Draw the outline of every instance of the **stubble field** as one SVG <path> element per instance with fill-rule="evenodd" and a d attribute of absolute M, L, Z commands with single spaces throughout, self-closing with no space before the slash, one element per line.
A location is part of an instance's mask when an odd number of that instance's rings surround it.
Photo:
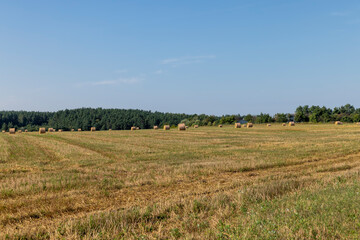
<path fill-rule="evenodd" d="M 275 125 L 270 127 L 255 124 L 253 128 L 236 129 L 232 126 L 191 128 L 185 131 L 170 130 L 108 131 L 87 132 L 25 133 L 12 135 L 0 133 L 0 238 L 17 239 L 290 239 L 360 239 L 360 126 L 349 124 L 341 126 L 326 124 L 320 125 L 298 124 L 294 127 Z"/>

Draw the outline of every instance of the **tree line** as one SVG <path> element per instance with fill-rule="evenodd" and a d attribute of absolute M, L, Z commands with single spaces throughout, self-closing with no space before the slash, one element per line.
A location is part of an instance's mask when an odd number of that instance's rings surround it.
<path fill-rule="evenodd" d="M 0 125 L 2 130 L 8 131 L 9 128 L 24 129 L 31 131 L 36 131 L 41 127 L 68 130 L 81 128 L 83 130 L 90 130 L 91 127 L 95 127 L 99 130 L 106 130 L 110 129 L 117 130 L 125 130 L 130 129 L 133 125 L 143 129 L 149 129 L 156 125 L 161 127 L 166 124 L 176 128 L 178 123 L 184 123 L 189 126 L 197 125 L 202 126 L 215 126 L 219 124 L 230 124 L 242 120 L 254 123 L 274 123 L 272 122 L 282 123 L 292 121 L 300 122 L 325 123 L 334 121 L 351 122 L 360 122 L 360 110 L 349 104 L 332 109 L 318 106 L 299 106 L 296 110 L 294 114 L 286 113 L 278 113 L 272 116 L 269 114 L 262 113 L 258 115 L 246 114 L 248 115 L 228 115 L 218 116 L 202 114 L 189 114 L 167 113 L 128 109 L 120 109 L 84 108 L 69 110 L 63 110 L 55 112 L 14 111 L 0 111 Z"/>

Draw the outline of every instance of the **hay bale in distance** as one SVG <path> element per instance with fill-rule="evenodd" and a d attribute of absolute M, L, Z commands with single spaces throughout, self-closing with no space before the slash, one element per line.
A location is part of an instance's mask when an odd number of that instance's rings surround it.
<path fill-rule="evenodd" d="M 58 132 L 62 132 L 62 129 L 59 129 Z"/>
<path fill-rule="evenodd" d="M 6 133 L 6 131 L 4 130 L 2 130 L 2 133 Z"/>
<path fill-rule="evenodd" d="M 29 131 L 26 129 L 23 131 L 26 133 Z"/>
<path fill-rule="evenodd" d="M 90 132 L 96 131 L 96 127 L 91 127 L 90 131 L 92 131 Z"/>
<path fill-rule="evenodd" d="M 44 128 L 39 128 L 39 134 L 45 134 L 46 133 L 46 129 Z"/>
<path fill-rule="evenodd" d="M 252 128 L 253 127 L 253 123 L 247 123 L 247 128 Z"/>
<path fill-rule="evenodd" d="M 218 125 L 219 128 L 222 128 L 224 126 L 222 125 Z"/>
<path fill-rule="evenodd" d="M 131 131 L 133 131 L 137 129 L 134 125 L 132 128 L 131 126 Z"/>
<path fill-rule="evenodd" d="M 170 125 L 164 125 L 163 129 L 166 130 L 170 130 Z"/>
<path fill-rule="evenodd" d="M 235 123 L 235 128 L 241 128 L 241 123 Z"/>
<path fill-rule="evenodd" d="M 271 124 L 267 124 L 267 127 L 271 127 Z"/>
<path fill-rule="evenodd" d="M 83 130 L 80 128 L 79 127 L 78 132 L 81 132 Z"/>
<path fill-rule="evenodd" d="M 289 122 L 289 126 L 295 126 L 295 122 Z"/>
<path fill-rule="evenodd" d="M 74 132 L 76 130 L 72 129 L 71 128 L 71 132 Z"/>
<path fill-rule="evenodd" d="M 283 123 L 282 126 L 286 126 L 286 123 Z"/>
<path fill-rule="evenodd" d="M 15 134 L 16 131 L 15 128 L 10 128 L 9 130 L 9 134 Z"/>
<path fill-rule="evenodd" d="M 344 124 L 340 121 L 336 121 L 335 124 L 336 125 L 342 125 Z"/>
<path fill-rule="evenodd" d="M 48 132 L 54 132 L 54 129 L 52 128 L 48 128 Z"/>
<path fill-rule="evenodd" d="M 139 130 L 141 128 L 137 127 L 136 126 L 136 130 Z"/>
<path fill-rule="evenodd" d="M 198 128 L 199 126 L 198 125 L 194 125 L 194 128 Z"/>
<path fill-rule="evenodd" d="M 18 133 L 22 133 L 22 130 L 18 130 Z"/>
<path fill-rule="evenodd" d="M 178 123 L 178 130 L 181 131 L 185 131 L 186 129 L 186 125 L 184 123 L 180 123 L 179 125 Z"/>
<path fill-rule="evenodd" d="M 109 129 L 109 131 L 112 131 L 112 129 Z"/>
<path fill-rule="evenodd" d="M 153 129 L 156 130 L 158 129 L 158 126 L 154 126 Z"/>

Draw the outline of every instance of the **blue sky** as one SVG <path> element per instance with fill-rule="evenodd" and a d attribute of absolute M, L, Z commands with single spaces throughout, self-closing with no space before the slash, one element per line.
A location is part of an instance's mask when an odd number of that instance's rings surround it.
<path fill-rule="evenodd" d="M 220 114 L 293 112 L 298 105 L 322 105 L 333 107 L 349 103 L 360 107 L 360 1 L 314 0 L 291 1 L 287 0 L 241 1 L 173 1 L 167 0 L 139 1 L 0 1 L 0 110 L 21 110 L 54 111 L 59 109 L 84 107 L 131 108 L 168 112 Z"/>

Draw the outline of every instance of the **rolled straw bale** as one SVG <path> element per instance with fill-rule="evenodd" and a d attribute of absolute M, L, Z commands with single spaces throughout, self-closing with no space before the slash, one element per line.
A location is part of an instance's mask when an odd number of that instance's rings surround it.
<path fill-rule="evenodd" d="M 22 133 L 22 130 L 18 130 L 18 133 Z"/>
<path fill-rule="evenodd" d="M 199 126 L 198 125 L 194 125 L 194 128 L 198 128 Z"/>
<path fill-rule="evenodd" d="M 54 129 L 52 128 L 48 128 L 48 132 L 54 132 Z"/>
<path fill-rule="evenodd" d="M 283 123 L 282 126 L 286 126 L 286 123 Z"/>
<path fill-rule="evenodd" d="M 247 124 L 244 124 L 242 127 L 246 128 L 247 126 Z"/>
<path fill-rule="evenodd" d="M 139 130 L 141 128 L 137 127 L 136 126 L 136 130 Z"/>
<path fill-rule="evenodd" d="M 96 131 L 96 127 L 91 127 L 90 131 L 92 131 L 90 132 Z"/>
<path fill-rule="evenodd" d="M 109 129 L 109 131 L 112 131 L 112 129 Z"/>
<path fill-rule="evenodd" d="M 131 126 L 131 131 L 133 131 L 137 129 L 134 125 L 132 128 Z"/>
<path fill-rule="evenodd" d="M 166 130 L 170 130 L 170 125 L 164 125 L 163 129 Z"/>
<path fill-rule="evenodd" d="M 4 130 L 2 130 L 2 133 L 6 133 L 6 131 Z"/>
<path fill-rule="evenodd" d="M 59 129 L 58 132 L 62 132 L 62 129 Z"/>
<path fill-rule="evenodd" d="M 235 123 L 235 128 L 241 128 L 241 123 Z"/>
<path fill-rule="evenodd" d="M 222 128 L 224 126 L 222 125 L 218 125 L 219 128 Z"/>
<path fill-rule="evenodd" d="M 289 122 L 289 126 L 295 126 L 295 122 Z"/>
<path fill-rule="evenodd" d="M 80 128 L 76 131 L 81 132 L 83 130 Z"/>
<path fill-rule="evenodd" d="M 253 127 L 253 123 L 247 123 L 247 128 L 252 128 Z"/>
<path fill-rule="evenodd" d="M 179 125 L 178 123 L 178 130 L 181 131 L 185 131 L 186 129 L 186 125 L 184 123 L 180 123 Z"/>
<path fill-rule="evenodd" d="M 335 124 L 336 125 L 342 125 L 344 124 L 340 121 L 336 121 Z"/>
<path fill-rule="evenodd" d="M 26 129 L 23 131 L 27 133 L 29 131 Z"/>
<path fill-rule="evenodd" d="M 46 129 L 44 128 L 39 128 L 39 134 L 45 134 L 46 133 Z"/>
<path fill-rule="evenodd" d="M 9 130 L 9 134 L 15 134 L 15 128 L 10 128 Z"/>
<path fill-rule="evenodd" d="M 71 132 L 74 132 L 76 130 L 72 129 L 71 128 Z"/>
<path fill-rule="evenodd" d="M 158 126 L 154 126 L 153 129 L 156 130 L 158 129 Z"/>
<path fill-rule="evenodd" d="M 267 127 L 271 127 L 271 124 L 267 124 Z"/>

